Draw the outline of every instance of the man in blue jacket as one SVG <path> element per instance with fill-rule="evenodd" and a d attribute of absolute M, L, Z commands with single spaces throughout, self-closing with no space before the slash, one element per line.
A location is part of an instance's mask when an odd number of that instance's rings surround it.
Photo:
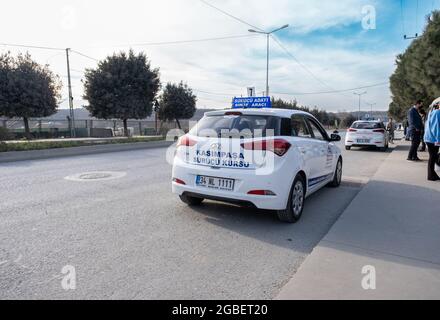
<path fill-rule="evenodd" d="M 423 105 L 423 102 L 419 99 L 416 104 L 409 110 L 408 115 L 409 128 L 408 129 L 409 137 L 410 135 L 412 141 L 410 150 L 408 156 L 408 161 L 422 161 L 418 158 L 417 151 L 419 146 L 421 142 L 421 136 L 423 128 L 423 123 L 422 118 L 419 112 Z"/>

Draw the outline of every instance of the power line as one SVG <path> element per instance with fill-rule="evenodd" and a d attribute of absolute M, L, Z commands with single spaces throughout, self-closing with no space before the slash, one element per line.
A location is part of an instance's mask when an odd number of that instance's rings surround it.
<path fill-rule="evenodd" d="M 300 95 L 313 95 L 328 94 L 337 93 L 348 92 L 357 90 L 370 88 L 382 86 L 387 85 L 389 84 L 388 80 L 387 82 L 382 82 L 369 85 L 361 86 L 353 88 L 336 90 L 328 91 L 306 92 L 273 92 L 274 94 L 285 95 L 299 96 Z M 238 96 L 242 94 L 232 93 L 220 93 L 202 90 L 198 89 L 194 89 L 195 92 L 197 92 L 210 95 L 219 96 Z"/>
<path fill-rule="evenodd" d="M 198 0 L 200 1 L 206 5 L 218 11 L 227 16 L 244 24 L 260 31 L 265 31 L 260 28 L 253 25 L 235 16 L 217 7 L 204 0 Z"/>
<path fill-rule="evenodd" d="M 271 36 L 274 40 L 288 56 L 289 56 L 304 70 L 317 81 L 326 87 L 333 91 L 337 91 L 319 78 L 306 66 L 296 58 L 296 56 L 291 53 L 275 36 Z"/>
<path fill-rule="evenodd" d="M 405 26 L 404 13 L 404 3 L 403 1 L 405 0 L 400 0 L 401 17 L 402 27 L 402 32 L 404 37 L 406 34 Z"/>
<path fill-rule="evenodd" d="M 418 32 L 419 28 L 419 15 L 418 17 L 419 9 L 419 0 L 417 0 L 416 9 L 416 32 Z"/>
<path fill-rule="evenodd" d="M 71 52 L 75 53 L 79 55 L 94 61 L 99 62 L 99 60 L 89 56 L 78 51 L 71 49 Z"/>
<path fill-rule="evenodd" d="M 225 93 L 216 93 L 208 91 L 201 90 L 197 89 L 194 89 L 194 91 L 205 94 L 217 96 L 237 96 L 241 94 Z"/>
<path fill-rule="evenodd" d="M 13 47 L 28 48 L 35 49 L 48 50 L 52 50 L 63 51 L 66 49 L 64 48 L 49 47 L 41 46 L 27 45 L 19 44 L 1 43 L 0 44 L 0 45 L 5 46 Z"/>
<path fill-rule="evenodd" d="M 323 94 L 340 93 L 354 91 L 356 90 L 370 88 L 382 86 L 389 84 L 389 82 L 384 82 L 380 83 L 369 85 L 354 88 L 339 90 L 325 91 L 317 92 L 297 93 L 291 93 L 273 92 L 277 94 L 290 95 L 314 95 Z"/>
<path fill-rule="evenodd" d="M 271 35 L 270 35 L 277 43 L 286 53 L 288 55 L 292 58 L 306 71 L 316 80 L 328 88 L 332 90 L 335 90 L 323 81 L 316 76 L 303 64 L 289 51 L 282 44 L 275 36 Z M 223 10 L 211 4 L 204 0 L 198 0 L 205 4 L 224 14 L 244 24 L 260 31 L 264 32 L 264 30 L 249 23 Z"/>
<path fill-rule="evenodd" d="M 251 34 L 247 34 L 245 35 L 237 35 L 220 37 L 206 38 L 199 39 L 181 40 L 172 41 L 154 42 L 139 43 L 131 44 L 127 44 L 123 45 L 123 44 L 118 45 L 106 46 L 98 46 L 88 47 L 91 48 L 99 48 L 122 47 L 132 47 L 151 46 L 172 45 L 183 44 L 194 43 L 205 42 L 225 40 L 231 39 L 235 39 L 246 38 L 256 36 L 256 35 Z"/>

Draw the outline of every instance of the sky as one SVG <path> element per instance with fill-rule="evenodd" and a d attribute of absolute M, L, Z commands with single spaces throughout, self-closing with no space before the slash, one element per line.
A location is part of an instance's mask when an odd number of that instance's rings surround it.
<path fill-rule="evenodd" d="M 61 108 L 67 108 L 67 76 L 65 51 L 15 47 L 10 44 L 59 48 L 73 48 L 70 55 L 74 105 L 76 109 L 88 103 L 82 99 L 83 88 L 82 79 L 85 68 L 96 68 L 98 61 L 115 52 L 132 50 L 146 53 L 152 66 L 160 69 L 162 83 L 184 81 L 193 89 L 198 98 L 197 108 L 229 108 L 233 96 L 246 96 L 246 88 L 252 86 L 262 96 L 266 83 L 266 39 L 264 35 L 247 32 L 251 26 L 267 32 L 289 23 L 289 28 L 279 31 L 270 42 L 270 94 L 285 100 L 297 100 L 300 105 L 319 108 L 328 111 L 355 111 L 358 107 L 358 97 L 354 93 L 368 92 L 362 96 L 361 108 L 368 111 L 373 103 L 374 110 L 387 110 L 391 100 L 388 81 L 395 68 L 395 57 L 410 44 L 410 40 L 404 40 L 402 35 L 412 36 L 423 31 L 426 18 L 433 9 L 440 9 L 440 0 L 199 0 L 38 0 L 3 0 L 0 15 L 0 54 L 9 51 L 14 54 L 28 51 L 37 62 L 47 65 L 61 78 L 63 85 Z M 188 40 L 197 40 L 226 37 L 212 41 L 182 42 Z M 369 86 L 368 88 L 341 92 L 328 92 Z M 210 4 L 229 14 L 223 13 L 209 5 Z"/>

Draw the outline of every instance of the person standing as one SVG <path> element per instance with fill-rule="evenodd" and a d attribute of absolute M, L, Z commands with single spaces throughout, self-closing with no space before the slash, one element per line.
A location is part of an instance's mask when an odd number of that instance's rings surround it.
<path fill-rule="evenodd" d="M 409 141 L 410 140 L 408 134 L 408 121 L 406 118 L 403 125 L 404 127 L 404 136 L 406 141 Z"/>
<path fill-rule="evenodd" d="M 419 99 L 416 104 L 409 110 L 408 115 L 408 123 L 409 121 L 408 133 L 411 138 L 411 145 L 408 156 L 408 161 L 422 161 L 418 158 L 417 151 L 419 146 L 421 142 L 421 135 L 423 127 L 423 122 L 419 112 L 423 105 L 423 102 Z"/>
<path fill-rule="evenodd" d="M 429 114 L 426 122 L 424 138 L 425 142 L 427 145 L 429 154 L 428 169 L 428 181 L 436 181 L 440 180 L 440 178 L 435 171 L 435 164 L 438 163 L 439 158 L 440 136 L 440 117 L 439 102 L 433 106 L 431 111 Z"/>
<path fill-rule="evenodd" d="M 394 136 L 395 126 L 392 118 L 390 118 L 388 123 L 387 126 L 387 130 L 389 133 L 389 140 L 391 144 L 394 144 Z"/>
<path fill-rule="evenodd" d="M 427 115 L 425 110 L 422 107 L 419 111 L 420 114 L 422 118 L 423 128 L 422 126 L 421 139 L 421 143 L 422 145 L 419 151 L 421 152 L 425 152 L 426 150 L 426 144 L 424 140 L 424 130 L 425 126 L 426 118 Z"/>

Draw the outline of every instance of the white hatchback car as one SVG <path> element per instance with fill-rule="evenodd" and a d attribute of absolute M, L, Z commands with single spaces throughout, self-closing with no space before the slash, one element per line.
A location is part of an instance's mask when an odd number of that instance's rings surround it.
<path fill-rule="evenodd" d="M 345 146 L 346 150 L 350 150 L 353 147 L 363 147 L 367 146 L 380 148 L 382 151 L 386 151 L 389 146 L 389 135 L 383 122 L 379 121 L 355 121 L 352 125 L 347 131 L 345 139 Z"/>
<path fill-rule="evenodd" d="M 320 123 L 311 115 L 302 111 L 274 109 L 233 109 L 220 111 L 208 112 L 190 132 L 179 139 L 174 160 L 172 190 L 180 196 L 181 200 L 189 205 L 199 205 L 206 199 L 276 211 L 280 220 L 293 223 L 299 220 L 303 211 L 305 198 L 326 185 L 337 187 L 341 184 L 343 160 L 340 149 L 333 143 L 341 140 L 340 135 L 332 134 L 330 138 Z"/>

